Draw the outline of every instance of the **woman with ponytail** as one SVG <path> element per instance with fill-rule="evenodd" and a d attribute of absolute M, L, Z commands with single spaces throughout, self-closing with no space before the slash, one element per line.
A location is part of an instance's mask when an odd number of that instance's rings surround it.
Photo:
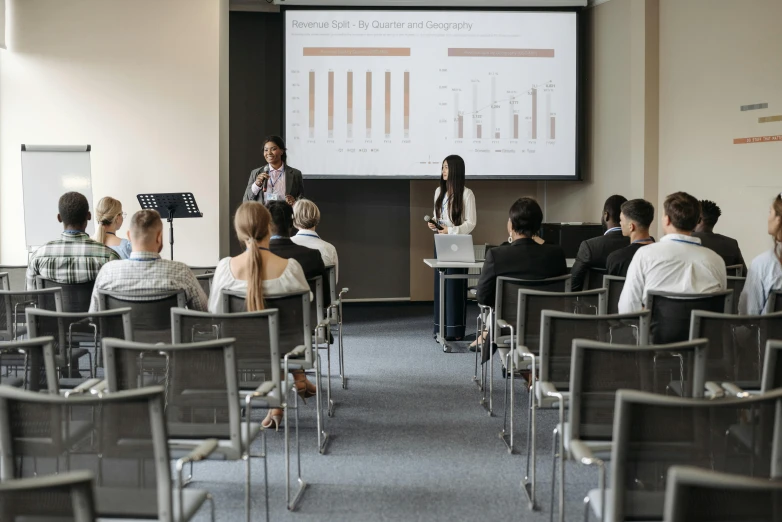
<path fill-rule="evenodd" d="M 739 313 L 747 315 L 756 315 L 764 313 L 765 307 L 771 291 L 782 289 L 782 194 L 778 194 L 774 200 L 769 211 L 767 220 L 768 226 L 768 233 L 774 239 L 772 248 L 756 257 L 752 262 L 748 272 L 744 288 L 739 301 Z"/>
<path fill-rule="evenodd" d="M 221 260 L 216 267 L 211 289 L 208 308 L 211 313 L 223 313 L 221 295 L 223 290 L 246 292 L 247 311 L 264 310 L 264 294 L 282 294 L 310 289 L 300 264 L 295 259 L 284 259 L 269 252 L 270 228 L 271 218 L 268 210 L 258 202 L 251 201 L 243 203 L 238 209 L 234 219 L 235 232 L 246 250 L 234 258 L 228 257 Z M 301 372 L 293 372 L 295 382 L 299 395 L 305 398 L 313 396 L 316 389 Z M 265 429 L 273 425 L 278 428 L 283 412 L 279 409 L 271 409 L 262 424 Z"/>
<path fill-rule="evenodd" d="M 97 223 L 96 230 L 95 241 L 102 243 L 117 252 L 121 259 L 128 259 L 132 250 L 129 239 L 119 238 L 116 233 L 122 226 L 126 213 L 123 211 L 121 202 L 111 197 L 104 197 L 98 203 L 96 207 L 96 219 Z"/>

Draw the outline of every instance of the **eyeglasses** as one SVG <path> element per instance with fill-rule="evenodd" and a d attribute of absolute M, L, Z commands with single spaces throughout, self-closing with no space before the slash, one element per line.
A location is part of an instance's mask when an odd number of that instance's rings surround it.
<path fill-rule="evenodd" d="M 120 213 L 120 214 L 123 218 L 123 219 L 127 217 L 127 213 L 123 211 L 123 212 Z"/>

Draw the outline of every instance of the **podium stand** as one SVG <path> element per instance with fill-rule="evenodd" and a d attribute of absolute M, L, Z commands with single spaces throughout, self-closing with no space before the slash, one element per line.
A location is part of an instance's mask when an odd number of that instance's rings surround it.
<path fill-rule="evenodd" d="M 174 218 L 200 218 L 204 216 L 199 210 L 193 194 L 188 192 L 182 193 L 167 193 L 145 194 L 138 194 L 137 198 L 142 209 L 156 210 L 162 217 L 166 217 L 169 224 L 170 233 L 169 238 L 171 259 L 173 260 L 173 247 L 174 243 L 173 222 Z"/>

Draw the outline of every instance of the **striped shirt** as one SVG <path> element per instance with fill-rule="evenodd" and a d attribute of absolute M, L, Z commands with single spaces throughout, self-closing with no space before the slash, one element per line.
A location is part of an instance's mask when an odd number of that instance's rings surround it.
<path fill-rule="evenodd" d="M 36 276 L 59 283 L 70 284 L 76 284 L 94 281 L 102 267 L 110 261 L 119 260 L 119 256 L 115 251 L 101 243 L 90 238 L 86 233 L 78 231 L 63 231 L 60 239 L 49 242 L 38 249 L 30 260 L 26 274 L 26 283 L 27 289 L 34 289 Z"/>
<path fill-rule="evenodd" d="M 181 262 L 161 258 L 158 253 L 133 251 L 127 260 L 116 261 L 107 265 L 101 270 L 96 280 L 90 306 L 90 312 L 99 310 L 98 289 L 135 298 L 139 301 L 144 301 L 155 295 L 168 292 L 184 290 L 188 308 L 200 311 L 207 311 L 207 297 L 195 276 L 188 266 Z"/>

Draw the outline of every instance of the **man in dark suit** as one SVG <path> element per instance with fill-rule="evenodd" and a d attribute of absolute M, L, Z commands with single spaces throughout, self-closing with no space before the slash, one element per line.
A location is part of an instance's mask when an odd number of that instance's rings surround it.
<path fill-rule="evenodd" d="M 586 279 L 590 268 L 605 269 L 608 255 L 617 250 L 629 245 L 629 238 L 623 236 L 620 224 L 621 205 L 627 201 L 622 195 L 613 195 L 606 200 L 601 218 L 601 222 L 606 230 L 603 236 L 592 238 L 581 243 L 575 262 L 571 270 L 572 280 L 571 291 L 580 291 L 584 289 Z"/>
<path fill-rule="evenodd" d="M 737 265 L 742 265 L 743 269 L 743 273 L 746 273 L 746 266 L 738 244 L 737 240 L 720 234 L 714 233 L 713 229 L 721 215 L 721 209 L 715 202 L 708 200 L 700 200 L 701 208 L 701 218 L 692 236 L 701 239 L 701 244 L 717 253 L 724 261 L 726 266 Z"/>
<path fill-rule="evenodd" d="M 621 204 L 620 224 L 623 235 L 630 238 L 631 244 L 612 252 L 607 258 L 606 264 L 607 274 L 615 276 L 626 277 L 629 266 L 635 253 L 643 246 L 654 243 L 654 239 L 650 235 L 649 230 L 654 217 L 654 206 L 649 202 L 642 199 L 634 199 Z"/>
<path fill-rule="evenodd" d="M 265 204 L 271 215 L 271 227 L 272 235 L 270 239 L 270 252 L 285 259 L 293 258 L 300 264 L 307 280 L 319 276 L 323 276 L 324 301 L 327 306 L 330 301 L 329 282 L 322 256 L 318 250 L 298 245 L 290 239 L 290 232 L 293 225 L 293 208 L 284 201 L 271 201 Z"/>
<path fill-rule="evenodd" d="M 507 245 L 493 248 L 487 252 L 477 287 L 477 299 L 480 304 L 495 307 L 496 278 L 500 276 L 537 280 L 565 275 L 567 271 L 566 261 L 564 251 L 559 245 L 547 244 L 538 244 L 532 237 L 539 231 L 543 218 L 542 210 L 534 198 L 524 197 L 517 200 L 512 206 L 509 213 L 508 230 L 513 242 Z"/>

